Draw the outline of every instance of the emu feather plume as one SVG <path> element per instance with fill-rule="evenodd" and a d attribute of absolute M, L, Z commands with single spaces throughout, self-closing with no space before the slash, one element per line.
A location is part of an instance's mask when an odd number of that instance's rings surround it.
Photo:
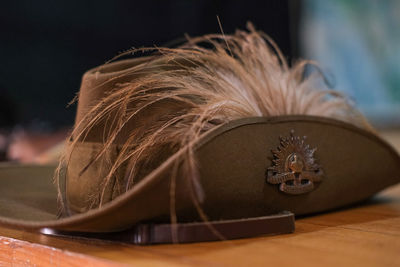
<path fill-rule="evenodd" d="M 256 31 L 250 24 L 249 31 L 238 31 L 232 35 L 208 35 L 196 38 L 189 38 L 185 44 L 177 48 L 162 48 L 142 49 L 155 51 L 145 61 L 130 68 L 117 78 L 123 78 L 124 82 L 116 83 L 108 94 L 96 103 L 75 126 L 60 165 L 68 168 L 70 156 L 77 144 L 88 138 L 92 130 L 102 124 L 102 133 L 99 151 L 81 169 L 79 173 L 83 175 L 91 165 L 101 162 L 105 176 L 96 193 L 90 196 L 89 209 L 103 205 L 105 191 L 112 178 L 123 169 L 122 177 L 119 181 L 119 190 L 115 197 L 127 191 L 164 161 L 179 151 L 184 150 L 186 156 L 182 159 L 196 196 L 196 200 L 199 204 L 202 198 L 201 183 L 196 171 L 196 161 L 193 151 L 193 144 L 210 130 L 230 121 L 246 117 L 298 114 L 324 116 L 346 121 L 364 128 L 370 128 L 361 114 L 342 96 L 336 92 L 323 87 L 321 75 L 317 73 L 304 77 L 304 68 L 313 62 L 299 61 L 290 67 L 273 41 L 266 35 Z M 118 146 L 118 155 L 112 157 L 109 152 L 112 146 Z M 60 196 L 61 205 L 64 211 L 68 209 Z M 99 74 L 108 65 L 98 67 Z M 171 183 L 171 195 L 173 200 L 174 187 Z M 114 78 L 110 78 L 106 83 L 112 83 Z M 125 55 L 133 52 L 128 50 Z M 207 43 L 206 47 L 201 45 Z"/>

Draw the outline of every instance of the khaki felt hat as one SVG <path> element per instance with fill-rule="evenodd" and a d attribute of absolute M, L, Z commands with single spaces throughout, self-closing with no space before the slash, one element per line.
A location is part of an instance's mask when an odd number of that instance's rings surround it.
<path fill-rule="evenodd" d="M 161 145 L 139 162 L 128 159 L 115 166 L 124 153 L 130 153 L 156 131 L 152 125 L 165 119 L 166 114 L 180 116 L 195 105 L 203 105 L 207 100 L 182 93 L 178 98 L 170 93 L 178 90 L 165 85 L 169 94 L 159 102 L 154 101 L 142 108 L 143 98 L 130 98 L 124 108 L 135 115 L 126 120 L 122 127 L 110 121 L 128 115 L 117 110 L 101 113 L 108 108 L 107 101 L 114 97 L 127 88 L 141 97 L 147 97 L 155 87 L 159 98 L 159 85 L 140 91 L 135 83 L 143 84 L 149 76 L 160 73 L 177 74 L 191 78 L 207 63 L 189 62 L 180 55 L 172 63 L 159 55 L 118 61 L 88 71 L 83 77 L 75 126 L 59 169 L 56 173 L 56 187 L 53 182 L 55 166 L 25 166 L 4 163 L 0 168 L 0 225 L 31 230 L 40 230 L 44 233 L 92 237 L 146 244 L 177 242 L 192 242 L 239 238 L 267 234 L 289 233 L 294 231 L 294 214 L 303 215 L 326 211 L 363 201 L 383 189 L 400 181 L 400 157 L 394 149 L 373 132 L 334 117 L 320 116 L 306 112 L 257 116 L 246 115 L 223 120 L 232 115 L 224 110 L 223 116 L 204 119 L 212 127 L 201 132 L 193 142 L 187 141 L 190 148 Z M 185 164 L 191 156 L 195 162 L 195 172 Z M 134 166 L 138 166 L 134 182 L 128 182 Z M 93 124 L 93 114 L 102 114 Z M 135 140 L 126 145 L 134 134 Z M 175 120 L 174 127 L 183 120 Z M 105 146 L 109 138 L 113 138 L 109 145 Z M 84 127 L 88 120 L 90 127 Z M 166 77 L 154 76 L 161 80 Z M 193 85 L 197 80 L 189 80 Z M 117 134 L 111 135 L 116 128 Z"/>

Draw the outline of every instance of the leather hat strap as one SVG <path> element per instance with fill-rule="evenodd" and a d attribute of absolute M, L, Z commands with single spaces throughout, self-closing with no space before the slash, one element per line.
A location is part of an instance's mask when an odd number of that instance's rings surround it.
<path fill-rule="evenodd" d="M 263 235 L 270 235 L 291 233 L 295 231 L 294 214 L 286 211 L 275 215 L 240 219 L 203 222 L 168 224 L 139 224 L 128 230 L 122 232 L 108 233 L 69 233 L 71 232 L 46 231 L 46 234 L 81 237 L 87 238 L 104 239 L 136 244 L 143 245 L 170 243 L 185 243 L 211 241 L 226 240 L 253 237 Z"/>

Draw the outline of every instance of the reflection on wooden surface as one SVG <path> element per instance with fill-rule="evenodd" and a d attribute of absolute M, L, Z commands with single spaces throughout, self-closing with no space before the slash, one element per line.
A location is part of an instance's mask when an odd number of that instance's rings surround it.
<path fill-rule="evenodd" d="M 133 264 L 139 266 L 280 266 L 400 266 L 400 184 L 384 191 L 366 203 L 337 211 L 300 218 L 296 221 L 296 230 L 294 234 L 246 239 L 231 241 L 202 243 L 179 245 L 138 246 L 95 240 L 52 237 L 13 229 L 0 228 L 0 266 L 122 266 L 126 264 Z M 400 148 L 400 134 L 385 134 L 391 143 Z"/>

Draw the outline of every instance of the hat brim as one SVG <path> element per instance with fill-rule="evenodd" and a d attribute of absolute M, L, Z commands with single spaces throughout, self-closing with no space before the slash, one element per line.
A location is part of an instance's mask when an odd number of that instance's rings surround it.
<path fill-rule="evenodd" d="M 237 120 L 221 126 L 207 133 L 198 143 L 195 148 L 198 167 L 205 196 L 202 208 L 211 220 L 225 220 L 270 215 L 287 209 L 297 215 L 325 211 L 361 201 L 381 190 L 400 181 L 400 158 L 397 152 L 383 140 L 374 134 L 344 122 L 320 117 L 298 115 L 286 116 L 249 118 Z M 31 166 L 3 165 L 0 169 L 0 224 L 27 229 L 50 228 L 67 231 L 94 232 L 108 232 L 124 230 L 139 222 L 150 220 L 160 222 L 168 220 L 170 212 L 169 190 L 171 174 L 174 164 L 182 158 L 176 153 L 126 193 L 97 209 L 64 218 L 57 218 L 57 192 L 53 183 L 54 166 Z M 292 131 L 299 136 L 307 136 L 307 144 L 316 148 L 315 157 L 324 170 L 324 178 L 313 191 L 304 194 L 290 195 L 281 192 L 278 185 L 267 183 L 266 172 L 272 163 L 271 151 L 280 145 L 280 136 L 287 136 Z M 188 189 L 188 177 L 177 176 L 176 203 L 179 221 L 194 221 L 199 219 Z"/>

